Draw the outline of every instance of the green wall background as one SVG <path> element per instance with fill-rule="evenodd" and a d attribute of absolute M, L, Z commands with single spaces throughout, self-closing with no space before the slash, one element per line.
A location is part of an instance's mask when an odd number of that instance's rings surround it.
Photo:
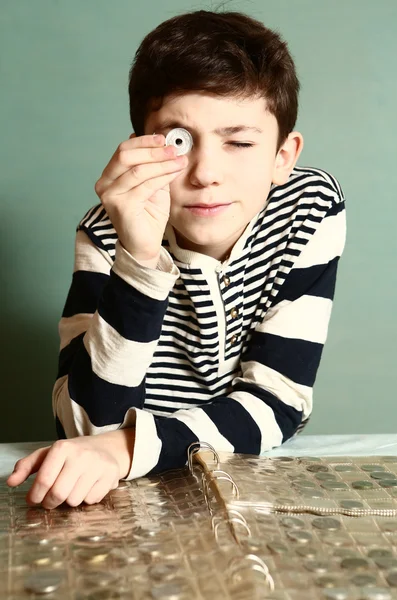
<path fill-rule="evenodd" d="M 72 275 L 75 226 L 87 209 L 98 201 L 93 186 L 118 144 L 132 132 L 128 117 L 127 77 L 131 60 L 141 39 L 162 21 L 178 13 L 201 8 L 214 9 L 217 3 L 182 0 L 118 0 L 112 4 L 107 0 L 2 0 L 0 10 L 0 115 L 1 123 L 0 189 L 1 313 L 1 397 L 0 442 L 55 439 L 51 405 L 51 390 L 56 373 L 58 346 L 57 326 Z M 348 204 L 348 241 L 339 274 L 335 304 L 329 336 L 315 390 L 315 412 L 306 433 L 368 433 L 397 431 L 396 389 L 397 285 L 396 268 L 397 106 L 397 2 L 393 0 L 299 0 L 257 0 L 225 2 L 225 9 L 245 11 L 283 34 L 295 59 L 302 86 L 298 129 L 303 133 L 306 144 L 298 164 L 316 166 L 331 171 L 341 182 Z"/>

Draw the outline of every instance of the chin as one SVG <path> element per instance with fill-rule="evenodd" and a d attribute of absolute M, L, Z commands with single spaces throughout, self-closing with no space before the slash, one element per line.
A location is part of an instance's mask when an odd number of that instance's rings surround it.
<path fill-rule="evenodd" d="M 208 235 L 208 230 L 204 232 L 199 232 L 187 231 L 182 228 L 178 230 L 179 235 L 182 236 L 182 240 L 189 244 L 193 244 L 197 246 L 203 246 L 215 245 L 221 243 L 225 236 L 213 235 Z"/>

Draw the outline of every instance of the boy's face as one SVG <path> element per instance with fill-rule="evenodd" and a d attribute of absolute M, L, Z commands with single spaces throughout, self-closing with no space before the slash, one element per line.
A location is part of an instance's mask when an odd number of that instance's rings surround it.
<path fill-rule="evenodd" d="M 175 127 L 182 127 L 188 130 L 193 138 L 193 148 L 187 155 L 189 164 L 170 185 L 171 201 L 170 223 L 174 228 L 178 244 L 183 248 L 209 255 L 219 260 L 224 260 L 253 217 L 263 208 L 274 178 L 281 178 L 276 165 L 283 161 L 282 150 L 276 156 L 278 133 L 277 119 L 265 109 L 265 99 L 236 100 L 192 91 L 181 96 L 165 98 L 161 109 L 148 115 L 145 125 L 145 134 L 158 133 L 166 134 Z M 198 205 L 224 205 L 222 209 L 209 214 L 200 214 L 192 208 Z M 215 131 L 243 125 L 249 129 L 238 131 Z M 288 168 L 288 175 L 296 161 Z M 237 144 L 246 144 L 251 146 L 241 147 Z M 286 177 L 284 164 L 282 177 Z"/>

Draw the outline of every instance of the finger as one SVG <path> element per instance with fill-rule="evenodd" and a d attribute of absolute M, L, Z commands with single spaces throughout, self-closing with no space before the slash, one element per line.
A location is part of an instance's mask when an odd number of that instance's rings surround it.
<path fill-rule="evenodd" d="M 24 482 L 32 474 L 38 471 L 41 466 L 51 447 L 51 446 L 38 449 L 26 457 L 16 462 L 13 473 L 11 473 L 7 480 L 7 484 L 11 487 L 17 486 Z"/>
<path fill-rule="evenodd" d="M 65 463 L 66 457 L 66 441 L 60 440 L 51 446 L 38 472 L 32 487 L 27 495 L 26 500 L 28 503 L 35 504 L 40 504 L 48 492 L 54 484 Z"/>
<path fill-rule="evenodd" d="M 131 147 L 148 147 L 165 146 L 165 136 L 161 134 L 148 134 L 140 136 L 137 136 L 136 133 L 132 133 L 129 137 L 129 140 L 135 140 L 131 145 Z M 129 144 L 128 139 L 123 143 Z"/>
<path fill-rule="evenodd" d="M 130 169 L 143 164 L 171 161 L 177 157 L 177 149 L 172 145 L 164 147 L 144 147 L 128 145 L 128 142 L 124 142 L 119 148 L 105 168 L 100 178 L 97 183 L 96 190 L 99 195 L 114 181 Z"/>
<path fill-rule="evenodd" d="M 150 199 L 155 193 L 162 190 L 170 194 L 170 185 L 174 179 L 176 179 L 180 174 L 180 170 L 179 172 L 169 175 L 155 178 L 145 182 L 140 186 L 147 188 L 148 191 L 146 199 Z"/>
<path fill-rule="evenodd" d="M 147 183 L 151 180 L 159 179 L 164 176 L 168 177 L 179 174 L 186 166 L 187 160 L 185 156 L 179 156 L 173 160 L 161 163 L 141 164 L 127 171 L 113 183 L 109 187 L 106 191 L 106 196 L 116 196 L 125 194 L 145 183 Z M 155 183 L 156 190 L 158 188 Z M 152 189 L 149 185 L 148 189 Z M 106 199 L 104 195 L 103 199 Z"/>
<path fill-rule="evenodd" d="M 79 479 L 76 483 L 73 489 L 65 501 L 71 506 L 78 506 L 83 502 L 85 498 L 91 491 L 98 481 L 98 473 L 92 474 L 84 473 Z"/>
<path fill-rule="evenodd" d="M 82 477 L 82 471 L 78 464 L 76 464 L 76 459 L 66 459 L 62 469 L 60 471 L 55 481 L 42 499 L 41 502 L 42 506 L 47 509 L 51 509 L 55 508 L 67 500 L 67 499 L 72 492 L 80 478 Z"/>
<path fill-rule="evenodd" d="M 86 495 L 83 500 L 88 504 L 94 504 L 99 502 L 108 494 L 110 490 L 118 488 L 118 479 L 116 483 L 108 478 L 97 481 Z"/>
<path fill-rule="evenodd" d="M 71 461 L 67 463 L 55 483 L 43 499 L 42 506 L 47 509 L 53 509 L 65 502 L 74 507 L 80 505 L 85 496 L 97 480 L 97 474 L 88 471 L 83 472 L 76 470 L 76 461 Z"/>

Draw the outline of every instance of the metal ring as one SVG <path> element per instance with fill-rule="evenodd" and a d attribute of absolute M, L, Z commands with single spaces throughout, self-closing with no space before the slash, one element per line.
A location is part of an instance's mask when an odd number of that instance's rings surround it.
<path fill-rule="evenodd" d="M 238 500 L 240 496 L 239 491 L 239 489 L 237 485 L 230 475 L 230 474 L 224 472 L 224 471 L 219 470 L 215 470 L 211 472 L 212 476 L 215 473 L 224 473 L 224 475 L 219 476 L 215 476 L 214 479 L 219 480 L 225 480 L 229 481 L 232 485 L 235 492 L 235 496 Z"/>
<path fill-rule="evenodd" d="M 214 532 L 215 538 L 217 542 L 219 541 L 218 536 L 218 529 L 221 524 L 228 525 L 229 525 L 233 522 L 241 524 L 246 530 L 249 538 L 250 536 L 251 538 L 251 532 L 249 527 L 246 522 L 243 521 L 237 518 L 233 518 L 231 519 L 225 520 L 221 517 L 218 516 L 220 515 L 214 515 L 212 519 L 212 527 Z M 216 519 L 218 522 L 215 523 Z"/>
<path fill-rule="evenodd" d="M 242 514 L 238 511 L 234 509 L 229 509 L 228 507 L 228 514 L 233 514 L 238 518 L 247 523 L 246 520 Z"/>
<path fill-rule="evenodd" d="M 240 523 L 246 530 L 249 538 L 250 536 L 251 538 L 251 531 L 248 525 L 244 519 L 244 521 L 236 517 L 232 517 L 229 521 L 232 522 Z"/>
<path fill-rule="evenodd" d="M 187 450 L 188 456 L 188 465 L 191 472 L 193 469 L 193 465 L 192 461 L 193 459 L 193 455 L 205 448 L 211 450 L 216 461 L 219 467 L 220 460 L 219 456 L 215 449 L 208 443 L 203 441 L 197 441 L 190 444 Z"/>
<path fill-rule="evenodd" d="M 216 527 L 221 523 L 226 523 L 224 519 L 219 515 L 216 514 L 212 516 L 211 521 L 211 526 L 214 531 L 215 531 Z M 218 522 L 216 525 L 215 522 L 218 521 Z"/>
<path fill-rule="evenodd" d="M 223 525 L 227 526 L 231 524 L 227 521 L 219 517 L 219 521 L 214 525 L 213 523 L 213 529 L 216 542 L 219 543 L 218 530 L 219 526 L 222 525 Z M 229 528 L 228 530 L 230 535 L 231 535 L 231 532 Z M 214 520 L 217 516 L 216 514 L 213 518 Z"/>
<path fill-rule="evenodd" d="M 265 562 L 261 558 L 254 554 L 250 554 L 239 557 L 234 557 L 229 563 L 228 567 L 231 572 L 232 577 L 233 573 L 239 566 L 243 561 L 248 560 L 254 563 L 250 568 L 253 570 L 257 570 L 261 572 L 265 577 L 265 579 L 271 591 L 274 591 L 275 587 L 274 580 L 270 574 L 269 569 Z"/>

